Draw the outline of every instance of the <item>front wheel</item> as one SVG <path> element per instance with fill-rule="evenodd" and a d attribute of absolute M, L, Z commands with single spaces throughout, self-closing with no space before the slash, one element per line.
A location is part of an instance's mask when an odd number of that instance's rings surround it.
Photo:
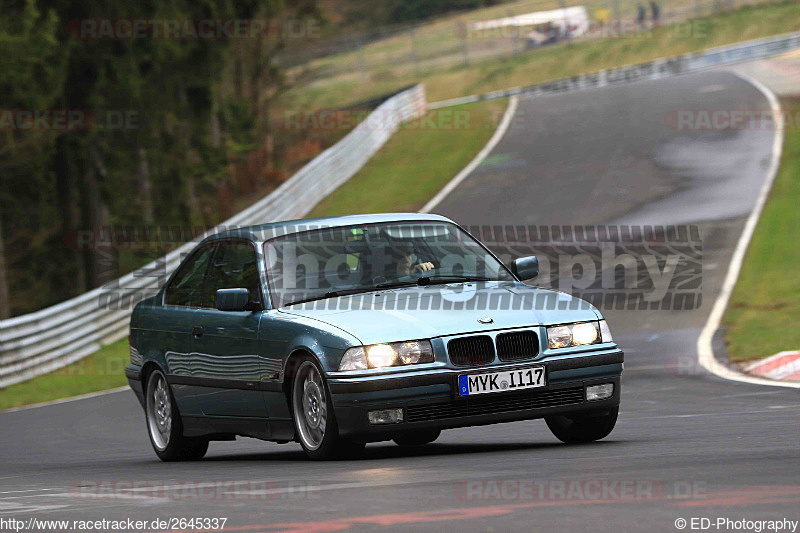
<path fill-rule="evenodd" d="M 591 414 L 571 417 L 567 416 L 554 416 L 544 418 L 547 425 L 556 438 L 566 443 L 586 443 L 601 439 L 609 435 L 615 426 L 618 414 L 618 406 L 602 414 Z"/>
<path fill-rule="evenodd" d="M 307 456 L 312 459 L 319 460 L 356 456 L 364 449 L 365 444 L 351 441 L 340 438 L 330 395 L 319 367 L 310 358 L 301 362 L 294 376 L 292 388 L 292 407 L 297 437 Z"/>
<path fill-rule="evenodd" d="M 206 453 L 210 442 L 206 439 L 185 437 L 182 433 L 183 429 L 180 416 L 169 386 L 163 373 L 159 370 L 155 370 L 148 376 L 145 400 L 145 409 L 148 432 L 154 451 L 161 460 L 166 462 L 175 461 L 200 460 Z"/>

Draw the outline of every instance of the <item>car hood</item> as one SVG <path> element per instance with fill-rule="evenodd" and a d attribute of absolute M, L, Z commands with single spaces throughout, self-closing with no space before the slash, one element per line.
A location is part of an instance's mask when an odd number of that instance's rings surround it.
<path fill-rule="evenodd" d="M 281 308 L 282 312 L 309 318 L 327 323 L 354 335 L 365 345 L 386 342 L 438 337 L 472 332 L 593 320 L 600 318 L 595 308 L 583 301 L 564 293 L 531 287 L 520 283 L 478 283 L 408 288 L 333 298 Z M 491 323 L 483 324 L 477 319 L 491 319 Z"/>

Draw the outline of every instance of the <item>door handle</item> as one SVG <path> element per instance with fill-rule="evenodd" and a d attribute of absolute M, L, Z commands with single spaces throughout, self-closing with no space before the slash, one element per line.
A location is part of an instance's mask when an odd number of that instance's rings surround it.
<path fill-rule="evenodd" d="M 202 326 L 193 326 L 192 331 L 192 335 L 196 338 L 198 338 L 202 336 L 204 332 L 204 330 Z"/>

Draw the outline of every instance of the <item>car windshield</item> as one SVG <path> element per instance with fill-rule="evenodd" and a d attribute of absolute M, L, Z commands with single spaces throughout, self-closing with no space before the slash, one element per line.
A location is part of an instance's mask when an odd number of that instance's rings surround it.
<path fill-rule="evenodd" d="M 274 305 L 278 307 L 337 296 L 397 287 L 471 281 L 509 281 L 514 280 L 508 270 L 471 236 L 453 224 L 445 223 L 410 223 L 387 223 L 319 229 L 286 235 L 266 242 L 264 246 L 271 293 Z"/>

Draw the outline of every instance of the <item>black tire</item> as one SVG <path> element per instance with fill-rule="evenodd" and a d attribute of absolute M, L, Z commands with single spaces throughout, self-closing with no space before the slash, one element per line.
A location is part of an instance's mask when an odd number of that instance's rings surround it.
<path fill-rule="evenodd" d="M 418 446 L 430 443 L 436 440 L 441 435 L 441 430 L 435 429 L 437 430 L 426 430 L 414 431 L 398 436 L 393 439 L 396 444 L 403 447 L 414 446 Z"/>
<path fill-rule="evenodd" d="M 207 452 L 209 443 L 208 439 L 184 437 L 182 421 L 170 387 L 163 373 L 159 370 L 155 370 L 148 376 L 145 388 L 145 415 L 149 438 L 156 455 L 164 462 L 201 460 Z"/>
<path fill-rule="evenodd" d="M 340 438 L 332 401 L 324 373 L 314 359 L 307 357 L 300 361 L 292 379 L 291 395 L 292 415 L 295 426 L 296 439 L 301 445 L 306 455 L 312 460 L 324 460 L 350 458 L 355 458 L 364 450 L 365 443 Z"/>
<path fill-rule="evenodd" d="M 615 407 L 604 413 L 600 414 L 591 414 L 572 417 L 564 416 L 554 416 L 545 418 L 547 425 L 556 438 L 565 443 L 586 443 L 601 439 L 609 435 L 615 426 L 618 415 L 618 407 Z"/>

